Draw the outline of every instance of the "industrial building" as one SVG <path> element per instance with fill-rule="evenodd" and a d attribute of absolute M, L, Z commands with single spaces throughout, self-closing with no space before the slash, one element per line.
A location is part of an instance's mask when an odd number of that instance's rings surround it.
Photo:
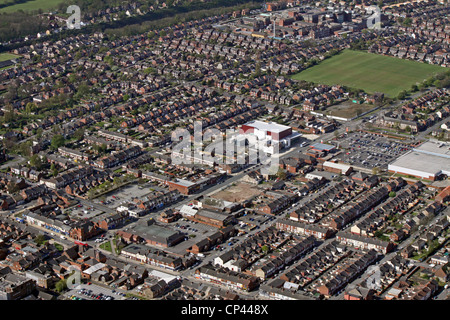
<path fill-rule="evenodd" d="M 433 142 L 427 142 L 416 148 L 412 149 L 411 151 L 400 157 L 390 164 L 388 166 L 389 172 L 402 174 L 412 176 L 423 179 L 433 181 L 437 179 L 441 174 L 450 175 L 450 144 Z"/>

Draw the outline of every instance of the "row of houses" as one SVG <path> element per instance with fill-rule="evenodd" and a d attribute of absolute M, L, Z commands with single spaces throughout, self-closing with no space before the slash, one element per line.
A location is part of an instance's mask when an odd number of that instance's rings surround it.
<path fill-rule="evenodd" d="M 253 236 L 254 237 L 248 239 L 236 246 L 231 250 L 227 251 L 214 259 L 214 265 L 238 272 L 242 272 L 249 266 L 260 259 L 264 254 L 263 247 L 269 250 L 275 250 L 283 246 L 290 238 L 290 236 L 286 235 L 281 231 L 273 227 L 270 227 L 258 233 Z"/>
<path fill-rule="evenodd" d="M 195 275 L 193 276 L 197 279 L 208 282 L 221 285 L 235 290 L 250 291 L 254 290 L 259 284 L 259 279 L 256 277 L 247 275 L 227 269 L 223 268 L 217 268 L 209 264 L 208 265 L 202 266 L 195 270 Z"/>
<path fill-rule="evenodd" d="M 95 161 L 94 164 L 97 167 L 102 169 L 111 168 L 119 165 L 142 154 L 143 150 L 138 146 L 132 146 L 124 150 L 118 151 L 108 156 L 103 157 Z"/>
<path fill-rule="evenodd" d="M 370 265 L 376 261 L 380 257 L 375 250 L 368 250 L 370 251 L 358 253 L 350 259 L 346 260 L 342 266 L 339 266 L 329 274 L 327 278 L 323 279 L 319 284 L 322 282 L 324 283 L 317 288 L 319 293 L 325 295 L 323 296 L 329 297 L 344 288 L 348 283 L 352 281 L 366 269 Z"/>
<path fill-rule="evenodd" d="M 298 200 L 297 194 L 285 193 L 274 191 L 267 191 L 257 199 L 254 201 L 259 204 L 255 210 L 256 213 L 263 214 L 275 215 L 279 213 Z"/>
<path fill-rule="evenodd" d="M 338 208 L 345 203 L 354 197 L 357 192 L 356 189 L 356 183 L 352 180 L 346 179 L 335 184 L 334 187 L 324 191 L 316 197 L 310 200 L 300 207 L 291 212 L 289 218 L 294 221 L 311 224 L 316 222 L 330 214 L 334 210 Z"/>
<path fill-rule="evenodd" d="M 363 214 L 383 201 L 388 197 L 389 191 L 387 187 L 383 186 L 378 188 L 364 192 L 359 198 L 334 211 L 329 215 L 326 218 L 327 221 L 323 221 L 322 224 L 324 226 L 328 226 L 336 230 L 340 230 L 347 225 L 352 221 Z"/>
<path fill-rule="evenodd" d="M 296 285 L 297 289 L 302 289 L 316 279 L 330 268 L 343 259 L 345 259 L 352 252 L 336 241 L 333 241 L 322 246 L 317 249 L 311 254 L 301 259 L 293 265 L 294 266 L 282 274 L 279 278 L 280 279 Z"/>
<path fill-rule="evenodd" d="M 181 258 L 172 256 L 163 251 L 155 249 L 149 247 L 144 245 L 135 244 L 131 244 L 121 249 L 121 256 L 146 264 L 173 271 L 180 270 L 183 266 L 183 262 Z"/>
<path fill-rule="evenodd" d="M 351 233 L 367 236 L 374 236 L 374 232 L 380 228 L 386 220 L 394 214 L 401 214 L 409 209 L 417 203 L 417 194 L 420 189 L 416 189 L 413 185 L 409 185 L 395 194 L 396 196 L 387 200 L 375 210 L 370 212 L 363 220 L 351 227 Z"/>
<path fill-rule="evenodd" d="M 332 237 L 335 232 L 331 229 L 322 227 L 315 224 L 308 224 L 300 222 L 290 219 L 278 219 L 276 223 L 277 228 L 283 231 L 289 232 L 300 235 L 309 236 L 313 236 L 320 240 L 324 240 Z"/>
<path fill-rule="evenodd" d="M 251 271 L 253 274 L 263 280 L 267 279 L 287 265 L 292 263 L 307 252 L 314 247 L 316 241 L 313 236 L 309 236 L 309 237 L 298 240 L 293 240 L 293 243 L 289 243 L 282 247 L 280 252 L 276 252 L 270 253 L 266 259 L 262 263 L 257 266 L 254 266 Z"/>
<path fill-rule="evenodd" d="M 75 240 L 85 241 L 100 234 L 104 231 L 100 226 L 104 225 L 108 225 L 115 222 L 114 221 L 105 216 L 106 222 L 102 223 L 102 219 L 98 219 L 95 223 L 89 220 L 72 220 L 66 219 L 64 220 L 58 219 L 58 217 L 46 214 L 41 214 L 31 211 L 23 213 L 23 217 L 26 222 L 45 231 L 49 231 L 50 233 L 54 233 L 61 237 L 69 237 Z"/>

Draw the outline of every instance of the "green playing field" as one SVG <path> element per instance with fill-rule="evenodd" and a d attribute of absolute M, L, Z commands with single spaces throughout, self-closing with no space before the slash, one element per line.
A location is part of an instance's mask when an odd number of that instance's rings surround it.
<path fill-rule="evenodd" d="M 0 8 L 0 13 L 7 12 L 7 13 L 14 12 L 19 10 L 30 11 L 36 11 L 41 9 L 45 12 L 49 11 L 52 9 L 56 8 L 58 4 L 63 2 L 63 0 L 31 0 L 20 2 L 16 2 L 12 0 L 0 0 L 0 4 L 2 5 L 6 4 L 7 5 Z"/>
<path fill-rule="evenodd" d="M 404 90 L 409 90 L 413 84 L 417 84 L 434 74 L 442 72 L 448 69 L 442 67 L 413 61 L 363 52 L 348 50 L 344 50 L 343 52 L 299 73 L 292 76 L 293 79 L 302 80 L 330 85 L 334 85 L 339 84 L 354 88 L 363 89 L 366 93 L 382 92 L 391 97 L 396 97 L 398 93 Z"/>

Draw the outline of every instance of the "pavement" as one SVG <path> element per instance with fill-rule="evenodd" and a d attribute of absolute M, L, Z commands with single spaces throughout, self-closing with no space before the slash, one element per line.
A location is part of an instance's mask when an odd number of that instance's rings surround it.
<path fill-rule="evenodd" d="M 104 286 L 99 286 L 101 285 L 90 283 L 92 284 L 80 284 L 74 288 L 68 290 L 64 295 L 65 297 L 70 298 L 71 296 L 75 296 L 85 300 L 99 300 L 81 292 L 80 293 L 81 288 L 86 290 L 84 291 L 91 290 L 92 294 L 99 295 L 100 293 L 105 296 L 109 296 L 113 300 L 126 300 L 125 296 L 114 293 L 116 292 L 125 294 L 122 291 L 108 287 Z M 115 292 L 111 291 L 114 290 Z"/>

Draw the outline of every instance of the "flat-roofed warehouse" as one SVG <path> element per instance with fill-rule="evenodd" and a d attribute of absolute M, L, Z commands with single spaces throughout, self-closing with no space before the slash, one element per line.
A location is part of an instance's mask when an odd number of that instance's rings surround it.
<path fill-rule="evenodd" d="M 151 245 L 166 247 L 174 246 L 175 245 L 183 240 L 185 236 L 181 232 L 171 230 L 154 224 L 138 223 L 134 227 L 124 230 L 120 230 L 116 233 L 129 242 L 139 242 L 142 240 Z"/>
<path fill-rule="evenodd" d="M 426 142 L 419 147 L 412 150 L 396 159 L 395 161 L 388 165 L 389 172 L 407 175 L 433 181 L 442 174 L 450 175 L 450 144 L 446 143 Z"/>
<path fill-rule="evenodd" d="M 193 220 L 219 228 L 227 226 L 232 220 L 232 216 L 227 214 L 224 214 L 208 210 L 200 210 L 193 216 Z"/>
<path fill-rule="evenodd" d="M 322 166 L 324 170 L 331 172 L 337 173 L 339 174 L 348 175 L 353 171 L 353 167 L 350 166 L 345 164 L 340 163 L 336 163 L 329 161 L 325 161 Z"/>
<path fill-rule="evenodd" d="M 324 151 L 329 152 L 334 150 L 337 148 L 333 145 L 321 143 L 315 143 L 311 145 L 310 148 L 313 149 L 320 151 Z"/>

